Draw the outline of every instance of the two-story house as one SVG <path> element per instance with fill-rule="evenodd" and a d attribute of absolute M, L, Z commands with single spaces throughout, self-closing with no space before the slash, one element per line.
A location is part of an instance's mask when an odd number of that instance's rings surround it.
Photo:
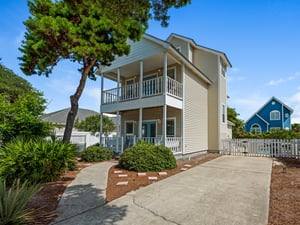
<path fill-rule="evenodd" d="M 102 77 L 101 88 L 101 113 L 116 114 L 119 119 L 117 123 L 117 147 L 119 151 L 131 145 L 140 139 L 156 144 L 162 144 L 171 148 L 175 155 L 193 155 L 203 151 L 220 149 L 221 139 L 227 138 L 227 110 L 226 71 L 231 65 L 225 53 L 198 45 L 192 39 L 172 33 L 165 41 L 150 35 L 145 34 L 139 42 L 130 42 L 132 52 L 127 56 L 118 57 L 110 66 L 96 72 Z M 103 77 L 116 82 L 116 87 L 106 91 Z"/>
<path fill-rule="evenodd" d="M 273 97 L 268 101 L 253 115 L 246 121 L 244 130 L 246 132 L 263 133 L 268 132 L 274 129 L 283 129 L 290 130 L 291 128 L 291 115 L 293 112 L 293 110 L 278 99 L 274 97 Z"/>

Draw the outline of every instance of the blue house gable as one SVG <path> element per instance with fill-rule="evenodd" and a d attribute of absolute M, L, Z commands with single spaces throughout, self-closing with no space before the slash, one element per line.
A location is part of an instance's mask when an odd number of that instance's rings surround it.
<path fill-rule="evenodd" d="M 246 121 L 244 130 L 246 131 L 244 132 L 249 132 L 262 133 L 267 132 L 273 129 L 287 129 L 287 130 L 291 129 L 291 115 L 294 111 L 289 107 L 281 102 L 281 101 L 274 97 L 271 98 L 271 99 L 252 116 Z"/>

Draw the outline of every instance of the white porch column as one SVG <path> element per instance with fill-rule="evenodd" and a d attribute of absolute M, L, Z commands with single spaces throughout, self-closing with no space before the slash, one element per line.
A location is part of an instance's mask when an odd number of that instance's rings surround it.
<path fill-rule="evenodd" d="M 143 98 L 142 97 L 143 91 L 143 61 L 140 61 L 140 71 L 139 88 L 139 99 Z M 142 126 L 143 114 L 143 110 L 140 106 L 139 111 L 139 115 L 138 132 L 138 136 L 140 140 L 142 137 Z"/>
<path fill-rule="evenodd" d="M 143 90 L 143 61 L 140 61 L 140 65 L 139 63 L 140 67 L 140 72 L 139 87 L 139 96 L 140 100 L 142 98 Z"/>
<path fill-rule="evenodd" d="M 117 102 L 119 102 L 119 101 L 120 97 L 119 99 L 120 93 L 120 68 L 118 68 L 117 71 Z"/>
<path fill-rule="evenodd" d="M 143 109 L 141 108 L 139 108 L 139 117 L 138 132 L 138 136 L 140 140 L 142 137 L 142 127 L 143 113 Z"/>
<path fill-rule="evenodd" d="M 104 84 L 103 73 L 101 73 L 101 84 L 100 99 L 100 124 L 99 139 L 99 145 L 102 146 L 103 146 L 103 142 L 102 138 L 103 134 L 103 117 L 102 106 L 104 97 L 103 96 L 103 90 Z"/>
<path fill-rule="evenodd" d="M 165 146 L 166 140 L 166 134 L 167 112 L 166 98 L 167 96 L 167 68 L 168 70 L 167 62 L 168 64 L 167 57 L 167 52 L 164 52 L 163 72 L 164 90 L 164 98 L 163 113 L 162 130 L 163 143 Z"/>

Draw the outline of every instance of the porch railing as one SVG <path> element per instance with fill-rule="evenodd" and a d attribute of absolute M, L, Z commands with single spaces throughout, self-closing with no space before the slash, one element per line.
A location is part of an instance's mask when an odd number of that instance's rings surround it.
<path fill-rule="evenodd" d="M 128 136 L 126 137 L 122 137 L 116 138 L 118 137 L 113 137 L 105 138 L 105 140 L 103 140 L 103 146 L 107 148 L 116 152 L 123 152 L 123 150 L 132 146 L 137 143 L 138 140 L 142 140 L 148 143 L 150 143 L 154 145 L 162 145 L 163 143 L 162 137 L 146 137 L 140 138 L 140 139 L 135 136 Z M 170 148 L 174 155 L 175 154 L 182 153 L 182 137 L 167 137 L 166 139 L 165 146 L 169 148 Z M 117 142 L 118 139 L 118 144 Z"/>
<path fill-rule="evenodd" d="M 169 148 L 170 148 L 173 153 L 174 154 L 183 152 L 182 151 L 182 138 L 180 137 L 167 137 L 166 140 L 165 146 Z"/>
<path fill-rule="evenodd" d="M 163 93 L 163 78 L 161 77 L 160 77 L 152 79 L 143 81 L 142 87 L 143 89 L 142 94 L 143 92 L 143 97 L 151 96 L 161 94 Z"/>
<path fill-rule="evenodd" d="M 298 158 L 299 160 L 300 154 L 300 139 L 287 140 L 283 139 L 227 139 L 222 141 L 222 145 L 221 154 L 236 155 L 260 156 L 275 157 L 285 157 Z"/>
<path fill-rule="evenodd" d="M 103 98 L 103 104 L 110 104 L 123 101 L 127 101 L 139 98 L 140 96 L 140 87 L 139 83 L 136 83 L 128 85 L 122 87 L 106 90 L 102 92 Z M 142 84 L 142 97 L 148 97 L 162 94 L 164 91 L 164 86 L 163 77 L 159 77 L 152 79 L 143 81 Z M 168 77 L 167 80 L 167 93 L 173 96 L 181 99 L 182 97 L 182 83 Z"/>
<path fill-rule="evenodd" d="M 167 93 L 176 97 L 182 98 L 183 97 L 182 92 L 182 83 L 179 82 L 175 80 L 168 77 L 167 80 Z"/>

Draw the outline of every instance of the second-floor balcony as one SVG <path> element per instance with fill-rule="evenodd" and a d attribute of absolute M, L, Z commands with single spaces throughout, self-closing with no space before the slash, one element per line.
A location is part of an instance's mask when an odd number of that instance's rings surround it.
<path fill-rule="evenodd" d="M 163 77 L 159 77 L 143 81 L 141 86 L 140 83 L 135 83 L 121 87 L 103 91 L 102 93 L 103 97 L 103 104 L 112 104 L 114 103 L 128 101 L 140 98 L 150 97 L 152 96 L 161 95 L 165 93 L 178 99 L 182 99 L 182 83 L 179 82 L 169 77 L 168 76 L 165 84 Z"/>

